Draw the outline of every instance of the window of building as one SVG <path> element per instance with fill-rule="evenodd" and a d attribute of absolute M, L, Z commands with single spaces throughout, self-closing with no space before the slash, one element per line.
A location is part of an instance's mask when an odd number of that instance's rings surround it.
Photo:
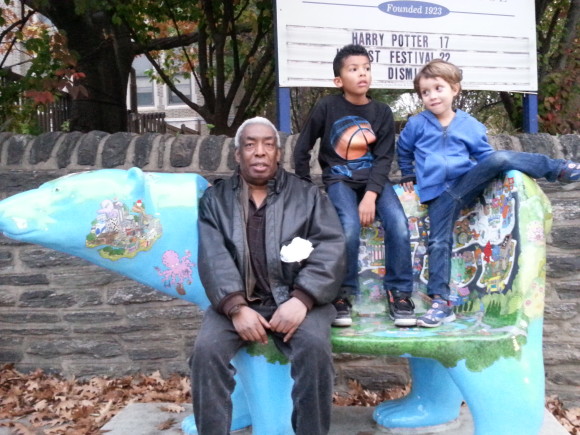
<path fill-rule="evenodd" d="M 136 57 L 133 63 L 133 67 L 135 71 L 136 79 L 137 101 L 138 106 L 155 106 L 154 91 L 154 84 L 146 74 L 146 71 L 153 68 L 149 61 L 143 56 Z"/>
<path fill-rule="evenodd" d="M 175 85 L 178 90 L 193 101 L 193 82 L 191 76 L 186 77 L 180 76 L 175 79 Z M 169 106 L 182 105 L 186 104 L 182 100 L 167 87 L 166 89 L 167 91 L 167 105 Z"/>

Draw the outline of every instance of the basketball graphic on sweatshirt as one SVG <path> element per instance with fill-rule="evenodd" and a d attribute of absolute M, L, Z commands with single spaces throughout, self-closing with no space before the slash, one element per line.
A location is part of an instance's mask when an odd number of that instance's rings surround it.
<path fill-rule="evenodd" d="M 369 123 L 366 119 L 356 116 L 347 116 L 339 119 L 332 125 L 330 141 L 336 153 L 341 157 L 349 161 L 359 159 L 369 152 L 369 146 L 376 141 L 376 136 Z"/>

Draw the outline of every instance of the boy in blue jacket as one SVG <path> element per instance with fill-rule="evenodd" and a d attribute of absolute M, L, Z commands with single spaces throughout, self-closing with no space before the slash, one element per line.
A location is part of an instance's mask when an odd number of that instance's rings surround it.
<path fill-rule="evenodd" d="M 449 288 L 454 221 L 458 218 L 460 210 L 469 205 L 482 193 L 489 181 L 508 170 L 518 170 L 534 178 L 545 178 L 549 181 L 571 182 L 580 181 L 580 164 L 571 161 L 549 158 L 545 155 L 510 151 L 494 151 L 487 141 L 485 127 L 473 117 L 460 110 L 453 110 L 452 105 L 455 97 L 460 93 L 462 73 L 455 65 L 437 58 L 425 65 L 414 79 L 414 89 L 422 101 L 426 110 L 410 118 L 398 140 L 398 160 L 403 177 L 402 182 L 404 189 L 409 192 L 414 191 L 413 182 L 416 178 L 421 202 L 428 205 L 430 228 L 428 251 L 429 259 L 429 279 L 427 289 L 433 305 L 425 314 L 417 319 L 417 326 L 434 327 L 456 320 L 449 301 Z"/>
<path fill-rule="evenodd" d="M 334 303 L 338 314 L 332 326 L 350 326 L 352 322 L 350 315 L 350 298 L 355 298 L 359 292 L 358 273 L 358 260 L 361 226 L 372 225 L 377 214 L 384 229 L 386 274 L 383 285 L 389 297 L 389 313 L 396 326 L 415 326 L 416 320 L 411 294 L 413 288 L 410 240 L 407 218 L 388 177 L 394 156 L 395 146 L 394 118 L 388 105 L 374 100 L 367 95 L 372 79 L 370 58 L 366 49 L 359 45 L 347 45 L 338 51 L 333 61 L 334 83 L 343 93 L 324 97 L 315 105 L 298 139 L 294 152 L 295 172 L 301 177 L 310 178 L 310 152 L 320 138 L 319 162 L 322 168 L 322 177 L 329 198 L 336 209 L 346 237 L 347 257 L 347 267 L 346 276 L 342 284 L 340 296 Z"/>

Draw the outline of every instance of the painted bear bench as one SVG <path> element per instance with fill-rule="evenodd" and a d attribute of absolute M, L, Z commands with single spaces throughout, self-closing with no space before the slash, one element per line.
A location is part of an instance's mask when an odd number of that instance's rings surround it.
<path fill-rule="evenodd" d="M 452 294 L 458 318 L 456 322 L 436 329 L 396 328 L 385 315 L 385 298 L 381 295 L 382 241 L 377 227 L 364 229 L 361 234 L 360 276 L 362 291 L 354 306 L 356 314 L 352 328 L 334 328 L 332 340 L 334 351 L 366 355 L 387 355 L 409 358 L 413 387 L 406 398 L 383 403 L 376 408 L 374 417 L 378 424 L 387 427 L 409 427 L 430 426 L 456 419 L 462 401 L 466 401 L 473 415 L 477 434 L 534 434 L 541 428 L 544 403 L 543 359 L 541 346 L 545 271 L 545 238 L 551 219 L 548 201 L 534 181 L 516 172 L 509 172 L 505 178 L 492 183 L 480 204 L 461 216 L 455 227 Z M 83 258 L 175 297 L 185 299 L 204 308 L 209 304 L 197 275 L 197 241 L 196 222 L 198 200 L 209 183 L 197 174 L 146 173 L 134 168 L 129 170 L 108 169 L 75 174 L 51 181 L 38 188 L 0 201 L 0 231 L 10 238 L 38 244 Z M 232 397 L 233 407 L 232 431 L 252 425 L 252 433 L 260 435 L 291 434 L 290 365 L 271 344 L 249 346 L 238 353 L 232 362 L 238 370 L 236 387 Z M 425 309 L 424 287 L 428 273 L 428 259 L 425 254 L 428 221 L 425 210 L 414 197 L 399 191 L 412 230 L 417 312 Z M 182 429 L 187 434 L 197 433 L 192 415 L 183 421 Z"/>

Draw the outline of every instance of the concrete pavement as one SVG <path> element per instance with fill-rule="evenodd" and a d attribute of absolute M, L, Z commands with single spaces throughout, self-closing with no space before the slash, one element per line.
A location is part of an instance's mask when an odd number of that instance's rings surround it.
<path fill-rule="evenodd" d="M 464 406 L 459 419 L 452 423 L 434 428 L 417 430 L 418 429 L 378 429 L 372 419 L 373 407 L 342 406 L 344 407 L 334 406 L 330 435 L 376 435 L 380 434 L 403 435 L 422 435 L 435 434 L 456 435 L 473 435 L 473 423 L 467 407 Z M 162 410 L 166 404 L 160 403 L 136 403 L 128 405 L 101 429 L 108 435 L 182 435 L 180 428 L 181 421 L 191 413 L 191 405 L 184 405 L 186 411 L 179 414 L 167 412 Z M 539 435 L 570 435 L 546 409 L 544 419 L 544 424 Z M 160 430 L 157 426 L 171 418 L 175 419 L 175 423 L 169 430 Z M 237 431 L 235 435 L 247 435 L 252 434 L 250 430 Z"/>

